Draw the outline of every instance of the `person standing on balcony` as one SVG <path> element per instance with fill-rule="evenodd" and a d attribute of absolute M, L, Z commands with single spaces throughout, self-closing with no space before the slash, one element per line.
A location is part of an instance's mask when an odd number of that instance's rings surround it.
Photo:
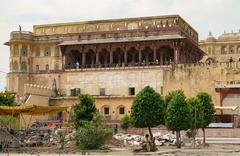
<path fill-rule="evenodd" d="M 79 69 L 80 64 L 79 63 L 77 60 L 76 65 L 76 69 Z"/>

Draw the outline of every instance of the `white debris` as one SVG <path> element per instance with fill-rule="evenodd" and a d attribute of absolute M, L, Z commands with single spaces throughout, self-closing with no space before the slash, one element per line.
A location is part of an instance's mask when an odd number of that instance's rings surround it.
<path fill-rule="evenodd" d="M 143 135 L 139 135 L 125 134 L 119 133 L 113 136 L 113 137 L 118 140 L 123 141 L 124 145 L 133 146 L 139 146 L 141 141 L 142 140 L 144 136 Z M 153 133 L 153 137 L 155 138 L 155 144 L 160 146 L 167 145 L 175 145 L 176 143 L 176 136 L 173 134 L 167 134 L 163 135 L 160 133 Z"/>

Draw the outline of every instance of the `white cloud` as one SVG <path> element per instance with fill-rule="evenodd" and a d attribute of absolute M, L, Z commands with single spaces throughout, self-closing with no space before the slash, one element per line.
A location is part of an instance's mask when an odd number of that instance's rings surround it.
<path fill-rule="evenodd" d="M 121 18 L 145 16 L 152 16 L 174 14 L 179 14 L 199 32 L 200 39 L 204 37 L 211 31 L 216 35 L 220 34 L 225 30 L 229 31 L 233 30 L 238 31 L 240 27 L 240 22 L 238 18 L 240 7 L 240 0 L 159 0 L 86 0 L 13 0 L 9 0 L 1 3 L 0 10 L 1 8 L 0 25 L 0 59 L 1 57 L 0 66 L 0 70 L 8 71 L 8 62 L 9 52 L 8 47 L 1 45 L 9 39 L 10 31 L 18 29 L 18 25 L 21 24 L 24 30 L 32 30 L 32 26 L 36 24 L 51 23 L 65 22 L 89 20 L 102 19 Z M 3 81 L 0 73 L 0 89 L 5 86 L 5 80 Z"/>

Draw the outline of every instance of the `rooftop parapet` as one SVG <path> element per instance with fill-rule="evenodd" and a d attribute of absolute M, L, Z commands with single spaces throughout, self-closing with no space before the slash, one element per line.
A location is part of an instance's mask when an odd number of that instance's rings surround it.
<path fill-rule="evenodd" d="M 26 31 L 12 31 L 10 36 L 10 40 L 15 41 L 32 41 L 34 37 L 32 32 Z"/>
<path fill-rule="evenodd" d="M 139 32 L 143 31 L 147 32 L 156 31 L 160 31 L 169 29 L 170 30 L 173 28 L 177 28 L 183 35 L 188 37 L 197 43 L 198 41 L 198 33 L 184 20 L 178 15 L 172 15 L 168 16 L 157 16 L 149 17 L 127 18 L 123 19 L 101 20 L 81 22 L 67 23 L 52 24 L 38 25 L 34 25 L 33 30 L 35 36 L 48 36 L 53 35 L 76 34 L 84 35 L 88 34 L 90 35 L 94 34 L 95 35 L 100 34 L 108 36 L 107 33 L 113 33 L 120 34 L 123 32 Z"/>

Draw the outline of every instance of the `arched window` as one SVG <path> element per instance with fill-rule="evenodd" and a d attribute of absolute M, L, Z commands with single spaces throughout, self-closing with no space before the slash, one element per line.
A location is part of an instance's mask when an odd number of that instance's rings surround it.
<path fill-rule="evenodd" d="M 21 56 L 27 56 L 27 46 L 22 46 L 21 51 Z"/>
<path fill-rule="evenodd" d="M 40 55 L 40 48 L 38 47 L 36 47 L 35 52 L 36 55 L 34 56 L 39 57 Z"/>
<path fill-rule="evenodd" d="M 208 47 L 208 54 L 211 54 L 211 47 Z"/>
<path fill-rule="evenodd" d="M 120 106 L 119 109 L 119 113 L 120 115 L 124 115 L 125 113 L 125 107 L 124 106 Z"/>
<path fill-rule="evenodd" d="M 109 106 L 105 105 L 107 106 L 103 106 L 103 115 L 109 115 L 110 113 L 110 111 Z"/>
<path fill-rule="evenodd" d="M 27 72 L 27 63 L 26 62 L 22 62 L 21 65 L 21 72 Z"/>
<path fill-rule="evenodd" d="M 51 56 L 51 52 L 50 47 L 46 47 L 44 52 L 44 56 Z"/>
<path fill-rule="evenodd" d="M 234 46 L 230 46 L 230 51 L 228 52 L 232 54 L 233 53 L 235 53 Z"/>
<path fill-rule="evenodd" d="M 237 49 L 237 53 L 240 53 L 240 46 L 238 46 Z"/>
<path fill-rule="evenodd" d="M 15 45 L 13 49 L 13 56 L 15 56 L 19 55 L 19 52 L 18 45 Z"/>
<path fill-rule="evenodd" d="M 36 65 L 36 72 L 39 72 L 39 65 Z"/>
<path fill-rule="evenodd" d="M 227 54 L 227 47 L 225 46 L 224 45 L 221 49 L 221 54 Z"/>
<path fill-rule="evenodd" d="M 55 52 L 54 56 L 58 57 L 59 55 L 59 48 L 57 47 L 55 48 Z"/>
<path fill-rule="evenodd" d="M 47 63 L 45 67 L 46 72 L 49 72 L 49 65 Z"/>
<path fill-rule="evenodd" d="M 18 72 L 18 62 L 15 61 L 13 64 L 12 72 L 13 71 L 14 72 Z"/>
<path fill-rule="evenodd" d="M 59 65 L 56 63 L 55 62 L 54 69 L 55 70 L 59 70 Z"/>

